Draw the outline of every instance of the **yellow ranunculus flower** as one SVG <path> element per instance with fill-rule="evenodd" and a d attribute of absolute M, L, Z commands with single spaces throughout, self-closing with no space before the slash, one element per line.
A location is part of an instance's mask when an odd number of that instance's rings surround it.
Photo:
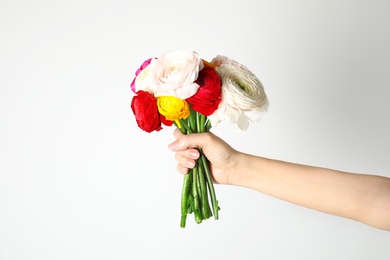
<path fill-rule="evenodd" d="M 180 129 L 181 125 L 179 121 L 179 119 L 183 119 L 187 118 L 190 114 L 190 111 L 189 106 L 186 100 L 184 100 L 177 98 L 173 96 L 159 96 L 157 99 L 157 105 L 159 113 L 163 115 L 167 120 L 174 121 L 178 124 L 178 125 Z"/>

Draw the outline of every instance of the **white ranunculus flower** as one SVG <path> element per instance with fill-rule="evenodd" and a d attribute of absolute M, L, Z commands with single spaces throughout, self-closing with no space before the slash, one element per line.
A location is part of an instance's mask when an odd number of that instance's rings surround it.
<path fill-rule="evenodd" d="M 263 86 L 259 79 L 250 71 L 244 66 L 237 62 L 223 56 L 216 56 L 219 57 L 224 57 L 224 59 L 219 59 L 211 61 L 215 65 L 220 65 L 216 69 L 217 73 L 220 75 L 222 83 L 222 100 L 218 108 L 209 118 L 211 121 L 212 125 L 216 126 L 220 121 L 227 121 L 236 124 L 240 130 L 247 130 L 250 122 L 259 122 L 268 109 L 269 103 Z"/>
<path fill-rule="evenodd" d="M 156 63 L 151 73 L 151 81 L 155 88 L 154 92 L 155 96 L 174 96 L 181 99 L 185 99 L 190 97 L 196 93 L 199 87 L 199 86 L 195 81 L 198 77 L 198 73 L 203 67 L 203 61 L 196 52 L 179 50 L 175 51 L 167 52 L 157 59 Z"/>

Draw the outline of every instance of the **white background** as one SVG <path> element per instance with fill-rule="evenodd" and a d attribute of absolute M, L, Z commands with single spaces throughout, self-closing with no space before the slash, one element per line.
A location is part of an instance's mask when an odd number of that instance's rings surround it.
<path fill-rule="evenodd" d="M 216 0 L 112 1 L 34 1 L 0 0 L 0 260 L 25 259 L 285 259 L 390 259 L 390 233 L 360 223 L 296 206 L 248 189 L 220 185 L 215 188 L 221 207 L 219 220 L 208 220 L 197 226 L 190 215 L 186 229 L 180 229 L 180 197 L 182 176 L 176 172 L 175 156 L 166 147 L 172 140 L 173 128 L 165 127 L 161 132 L 145 133 L 138 128 L 130 108 L 132 93 L 129 87 L 135 71 L 144 60 L 170 50 L 182 49 L 195 50 L 208 61 L 218 54 L 229 56 L 250 68 L 264 83 L 270 102 L 269 111 L 261 122 L 240 133 L 231 125 L 221 124 L 213 130 L 237 149 L 250 153 L 278 159 L 354 172 L 390 176 L 390 72 L 390 1 L 255 1 L 251 0 L 229 1 Z"/>

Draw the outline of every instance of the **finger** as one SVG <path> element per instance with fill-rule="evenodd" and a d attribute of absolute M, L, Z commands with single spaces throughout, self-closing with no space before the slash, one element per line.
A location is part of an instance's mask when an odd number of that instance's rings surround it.
<path fill-rule="evenodd" d="M 187 157 L 187 155 L 183 155 L 180 153 L 176 153 L 175 156 L 175 158 L 179 165 L 183 165 L 181 166 L 188 168 L 193 168 L 195 165 L 196 164 L 195 159 L 190 159 L 192 158 Z"/>
<path fill-rule="evenodd" d="M 176 132 L 176 129 L 174 135 L 178 138 L 172 143 L 167 147 L 173 151 L 181 151 L 185 150 L 189 148 L 202 148 L 209 142 L 210 142 L 211 133 L 197 133 L 184 135 L 184 134 Z"/>
<path fill-rule="evenodd" d="M 177 154 L 179 154 L 187 158 L 196 160 L 197 159 L 199 158 L 200 154 L 198 150 L 197 149 L 189 148 L 189 149 L 182 151 L 178 151 Z"/>
<path fill-rule="evenodd" d="M 176 128 L 173 133 L 175 140 L 176 140 L 183 136 L 184 134 L 180 131 L 182 130 L 180 130 L 177 128 Z"/>
<path fill-rule="evenodd" d="M 179 164 L 177 166 L 177 171 L 182 174 L 187 174 L 189 170 L 188 168 L 183 166 Z"/>
<path fill-rule="evenodd" d="M 168 145 L 168 148 L 173 151 L 181 151 L 185 150 L 189 148 L 186 143 L 187 143 L 187 135 L 184 135 L 179 129 L 175 129 L 174 134 L 175 141 Z"/>
<path fill-rule="evenodd" d="M 175 141 L 168 145 L 168 148 L 173 151 L 175 151 L 182 150 L 183 148 L 178 148 L 182 146 L 180 146 L 180 141 L 177 141 L 181 138 L 185 136 L 180 130 L 176 128 L 173 133 L 175 140 Z M 184 148 L 184 150 L 185 149 L 187 148 Z"/>

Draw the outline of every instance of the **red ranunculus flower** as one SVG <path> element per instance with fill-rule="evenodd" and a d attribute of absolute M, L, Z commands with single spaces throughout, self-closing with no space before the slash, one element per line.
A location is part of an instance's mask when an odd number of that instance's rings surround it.
<path fill-rule="evenodd" d="M 161 124 L 160 115 L 158 112 L 158 110 L 155 97 L 150 93 L 145 91 L 139 90 L 133 98 L 131 104 L 131 108 L 135 116 L 138 126 L 143 130 L 147 132 L 158 131 L 162 129 Z"/>
<path fill-rule="evenodd" d="M 200 85 L 198 91 L 192 96 L 186 100 L 190 104 L 192 109 L 206 116 L 210 115 L 217 109 L 219 104 L 221 101 L 221 81 L 219 76 L 215 70 L 211 67 L 206 67 L 200 71 L 197 79 L 196 83 Z"/>
<path fill-rule="evenodd" d="M 165 116 L 161 114 L 160 115 L 160 119 L 163 125 L 164 124 L 166 126 L 171 126 L 173 125 L 173 121 L 169 120 L 167 120 Z"/>

